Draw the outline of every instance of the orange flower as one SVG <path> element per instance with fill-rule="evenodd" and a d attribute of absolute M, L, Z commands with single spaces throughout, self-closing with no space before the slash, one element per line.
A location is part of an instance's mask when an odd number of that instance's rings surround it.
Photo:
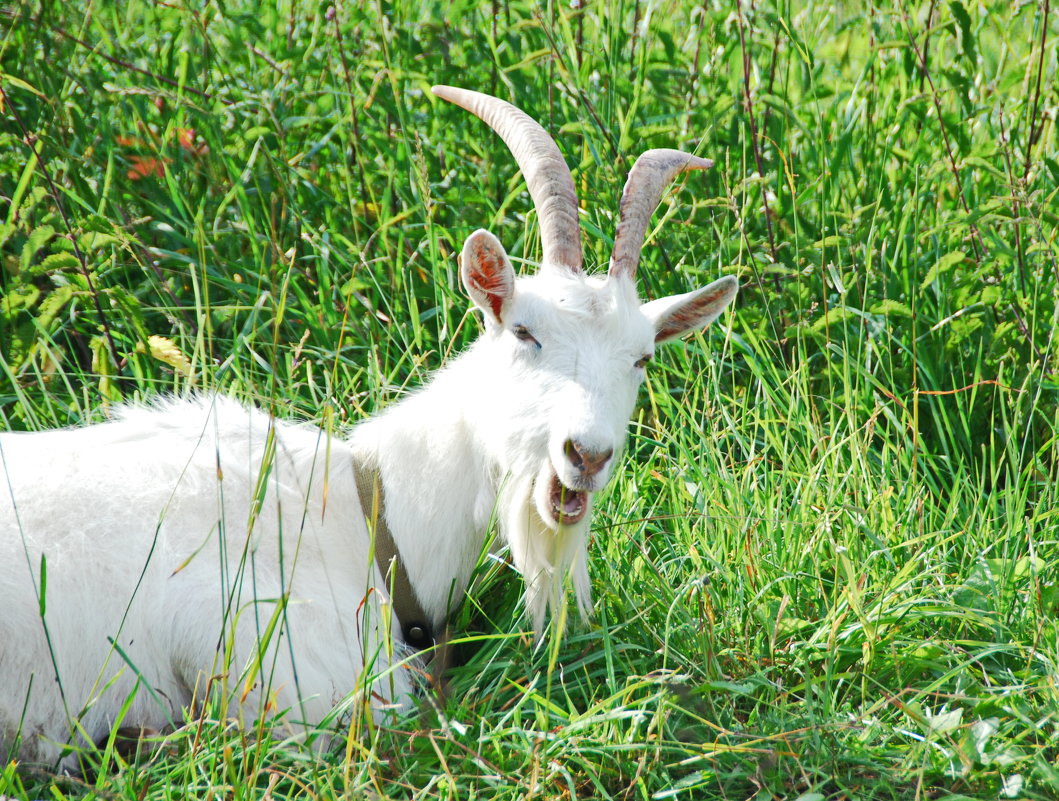
<path fill-rule="evenodd" d="M 160 178 L 164 176 L 164 167 L 166 162 L 155 157 L 132 155 L 130 159 L 132 163 L 132 167 L 127 171 L 127 177 L 131 180 L 139 180 L 153 175 Z"/>
<path fill-rule="evenodd" d="M 208 145 L 200 140 L 195 129 L 191 128 L 177 128 L 178 144 L 185 150 L 194 155 L 203 155 L 209 151 Z"/>

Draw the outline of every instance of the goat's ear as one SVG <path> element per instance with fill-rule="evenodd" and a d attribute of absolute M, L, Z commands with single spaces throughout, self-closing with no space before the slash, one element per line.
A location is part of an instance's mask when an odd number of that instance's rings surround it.
<path fill-rule="evenodd" d="M 738 289 L 738 280 L 733 276 L 725 276 L 703 288 L 686 294 L 662 298 L 642 305 L 641 310 L 654 325 L 656 343 L 666 342 L 691 331 L 703 328 L 717 318 L 736 296 Z"/>
<path fill-rule="evenodd" d="M 503 322 L 505 309 L 514 295 L 515 273 L 505 251 L 498 239 L 486 230 L 478 229 L 467 238 L 461 256 L 461 275 L 463 283 L 472 300 L 485 314 L 487 318 L 498 324 Z"/>

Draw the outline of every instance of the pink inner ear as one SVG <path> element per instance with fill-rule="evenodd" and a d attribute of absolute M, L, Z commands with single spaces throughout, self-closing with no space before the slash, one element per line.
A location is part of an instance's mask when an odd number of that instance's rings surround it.
<path fill-rule="evenodd" d="M 488 295 L 491 308 L 498 322 L 503 322 L 500 314 L 503 303 L 502 297 L 498 295 L 490 293 Z"/>
<path fill-rule="evenodd" d="M 481 240 L 471 241 L 472 255 L 471 261 L 472 265 L 468 273 L 468 281 L 477 290 L 487 296 L 493 314 L 499 322 L 501 318 L 500 312 L 504 301 L 510 293 L 510 283 L 504 259 L 494 249 L 489 247 Z"/>
<path fill-rule="evenodd" d="M 695 322 L 698 316 L 692 308 L 682 308 L 669 315 L 661 322 L 656 334 L 656 342 L 672 338 L 690 330 L 695 327 Z"/>
<path fill-rule="evenodd" d="M 709 316 L 712 307 L 725 293 L 725 288 L 721 287 L 713 292 L 702 295 L 676 308 L 659 321 L 655 339 L 659 342 L 675 337 L 702 326 L 702 318 Z"/>

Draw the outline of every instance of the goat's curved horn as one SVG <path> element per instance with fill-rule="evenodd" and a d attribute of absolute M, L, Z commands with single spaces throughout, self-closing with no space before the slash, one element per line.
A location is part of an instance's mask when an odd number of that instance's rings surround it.
<path fill-rule="evenodd" d="M 687 170 L 706 169 L 713 166 L 713 161 L 672 149 L 653 149 L 645 152 L 637 159 L 630 171 L 620 202 L 619 217 L 609 271 L 609 275 L 627 275 L 630 279 L 634 279 L 649 221 L 660 201 L 663 192 L 677 174 Z"/>
<path fill-rule="evenodd" d="M 545 265 L 562 267 L 574 272 L 581 272 L 582 254 L 575 187 L 568 167 L 554 141 L 538 123 L 516 107 L 504 101 L 478 92 L 447 86 L 433 86 L 432 91 L 436 96 L 460 106 L 483 120 L 499 135 L 511 151 L 525 177 L 534 205 L 538 212 Z"/>

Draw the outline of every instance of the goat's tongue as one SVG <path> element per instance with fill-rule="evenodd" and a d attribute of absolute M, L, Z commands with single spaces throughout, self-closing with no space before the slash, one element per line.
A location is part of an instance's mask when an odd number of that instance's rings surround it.
<path fill-rule="evenodd" d="M 587 510 L 587 493 L 583 491 L 573 490 L 563 485 L 559 480 L 557 476 L 553 476 L 550 497 L 553 513 L 557 522 L 561 524 L 572 524 L 578 522 L 585 514 Z"/>

